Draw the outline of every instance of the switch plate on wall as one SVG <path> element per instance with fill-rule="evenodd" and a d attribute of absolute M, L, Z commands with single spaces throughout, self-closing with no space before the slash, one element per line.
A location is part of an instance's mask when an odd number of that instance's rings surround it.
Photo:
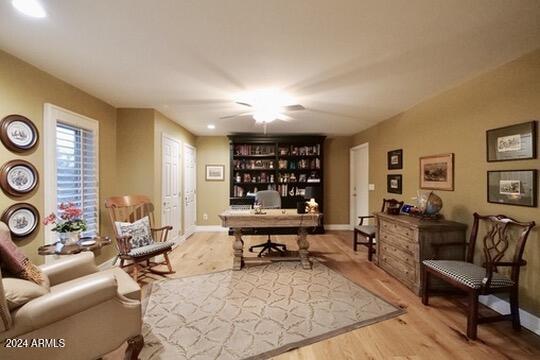
<path fill-rule="evenodd" d="M 203 220 L 206 220 L 204 221 L 208 220 L 208 215 L 209 214 L 205 213 L 203 215 Z"/>
<path fill-rule="evenodd" d="M 368 190 L 370 191 L 374 191 L 375 189 L 375 184 L 369 184 L 368 186 Z"/>

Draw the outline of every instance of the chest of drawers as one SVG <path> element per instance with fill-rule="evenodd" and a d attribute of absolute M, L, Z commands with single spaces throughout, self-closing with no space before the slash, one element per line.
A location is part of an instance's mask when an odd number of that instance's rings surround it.
<path fill-rule="evenodd" d="M 419 296 L 423 285 L 421 269 L 421 262 L 426 259 L 463 260 L 465 255 L 466 224 L 444 220 L 423 220 L 403 215 L 389 215 L 385 213 L 375 213 L 377 221 L 377 265 L 396 278 Z M 432 287 L 439 287 L 435 282 Z M 457 242 L 464 245 L 456 245 Z"/>

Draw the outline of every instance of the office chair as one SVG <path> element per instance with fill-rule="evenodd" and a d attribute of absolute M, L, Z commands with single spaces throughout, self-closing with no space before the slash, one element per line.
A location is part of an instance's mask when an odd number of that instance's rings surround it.
<path fill-rule="evenodd" d="M 262 191 L 258 191 L 255 195 L 255 202 L 261 205 L 262 209 L 281 209 L 281 197 L 278 191 L 272 190 L 264 190 Z M 249 249 L 250 252 L 254 252 L 253 249 L 262 247 L 262 250 L 259 252 L 258 257 L 261 257 L 264 252 L 267 251 L 269 252 L 273 249 L 278 251 L 281 253 L 285 253 L 287 249 L 285 244 L 275 243 L 271 241 L 270 232 L 269 230 L 267 242 L 260 244 L 252 246 Z"/>

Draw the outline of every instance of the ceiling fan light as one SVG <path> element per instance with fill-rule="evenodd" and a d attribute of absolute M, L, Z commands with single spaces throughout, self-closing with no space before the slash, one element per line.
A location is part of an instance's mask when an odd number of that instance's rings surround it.
<path fill-rule="evenodd" d="M 272 112 L 260 111 L 256 111 L 253 115 L 253 117 L 257 123 L 269 123 L 273 121 L 280 115 Z"/>

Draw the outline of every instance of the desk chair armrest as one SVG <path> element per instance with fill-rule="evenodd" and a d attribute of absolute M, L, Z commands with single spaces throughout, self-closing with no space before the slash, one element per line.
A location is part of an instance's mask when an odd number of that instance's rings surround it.
<path fill-rule="evenodd" d="M 34 299 L 30 301 L 17 310 L 14 316 L 14 320 L 22 327 L 29 330 L 38 329 L 84 311 L 94 306 L 112 299 L 118 296 L 117 284 L 116 279 L 113 274 L 101 274 L 103 275 L 93 277 L 76 282 L 72 286 L 63 288 Z"/>
<path fill-rule="evenodd" d="M 50 285 L 53 286 L 62 283 L 84 276 L 98 272 L 98 269 L 94 260 L 94 255 L 91 251 L 69 256 L 62 259 L 54 263 L 41 265 L 40 268 L 48 277 L 50 281 Z"/>
<path fill-rule="evenodd" d="M 155 235 L 155 233 L 162 232 L 158 240 L 154 234 L 154 241 L 164 242 L 167 241 L 168 236 L 168 232 L 173 229 L 173 227 L 168 225 L 160 228 L 152 228 L 151 230 Z"/>
<path fill-rule="evenodd" d="M 374 216 L 372 215 L 368 215 L 366 216 L 358 216 L 359 220 L 360 218 L 359 225 L 360 226 L 362 226 L 365 218 L 366 219 L 374 218 Z"/>

